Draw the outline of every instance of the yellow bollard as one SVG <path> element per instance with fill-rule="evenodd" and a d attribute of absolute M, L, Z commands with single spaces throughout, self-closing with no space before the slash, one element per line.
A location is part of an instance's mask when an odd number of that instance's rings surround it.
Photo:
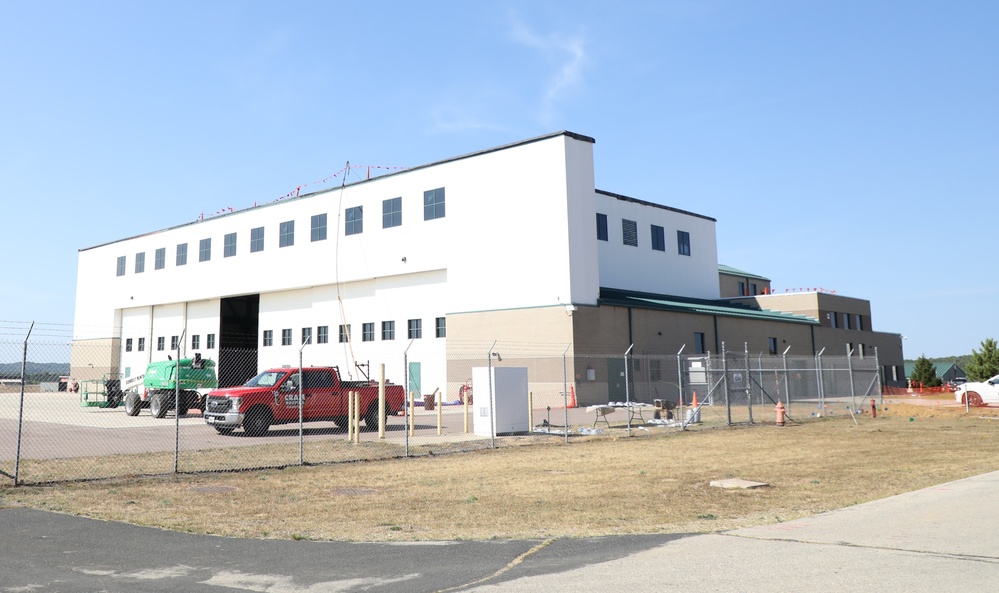
<path fill-rule="evenodd" d="M 415 428 L 415 396 L 414 392 L 410 391 L 409 396 L 409 435 L 410 437 L 414 436 Z"/>
<path fill-rule="evenodd" d="M 353 391 L 348 391 L 347 395 L 348 415 L 347 413 L 348 427 L 348 442 L 353 442 L 354 438 L 353 435 L 354 425 L 353 421 L 354 413 L 354 402 Z"/>
<path fill-rule="evenodd" d="M 360 444 L 360 422 L 361 418 L 360 403 L 360 392 L 355 390 L 354 395 L 355 400 L 354 403 L 354 410 L 355 414 L 354 423 L 354 435 L 355 443 Z"/>
<path fill-rule="evenodd" d="M 465 434 L 469 433 L 469 398 L 465 397 L 463 400 L 464 410 L 464 432 Z"/>
<path fill-rule="evenodd" d="M 529 419 L 528 428 L 529 432 L 533 430 L 534 425 L 533 418 L 533 392 L 529 392 L 528 403 L 528 415 Z"/>
<path fill-rule="evenodd" d="M 443 407 L 442 405 L 443 401 L 438 401 L 438 396 L 439 388 L 435 388 L 432 396 L 435 400 L 435 404 L 437 412 L 437 435 L 443 435 L 442 424 L 442 411 Z"/>

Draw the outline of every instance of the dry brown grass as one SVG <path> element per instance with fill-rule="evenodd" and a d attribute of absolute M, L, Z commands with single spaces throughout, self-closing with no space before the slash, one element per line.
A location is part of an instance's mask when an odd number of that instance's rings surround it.
<path fill-rule="evenodd" d="M 809 419 L 781 428 L 763 425 L 686 432 L 637 430 L 632 438 L 617 433 L 564 445 L 560 441 L 528 447 L 514 447 L 452 455 L 247 472 L 0 489 L 0 504 L 26 506 L 183 531 L 245 537 L 364 541 L 574 537 L 620 534 L 712 531 L 788 520 L 999 469 L 999 420 L 990 409 L 966 415 L 963 408 L 933 408 L 890 402 L 876 420 L 865 415 L 855 424 L 848 414 L 822 419 Z M 710 480 L 736 477 L 770 483 L 768 488 L 735 491 L 709 487 Z"/>

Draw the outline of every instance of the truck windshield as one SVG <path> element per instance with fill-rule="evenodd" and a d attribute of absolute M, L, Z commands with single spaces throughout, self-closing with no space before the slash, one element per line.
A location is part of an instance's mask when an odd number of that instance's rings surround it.
<path fill-rule="evenodd" d="M 266 371 L 254 377 L 245 383 L 245 386 L 254 387 L 254 386 L 271 387 L 275 385 L 285 376 L 286 372 Z"/>

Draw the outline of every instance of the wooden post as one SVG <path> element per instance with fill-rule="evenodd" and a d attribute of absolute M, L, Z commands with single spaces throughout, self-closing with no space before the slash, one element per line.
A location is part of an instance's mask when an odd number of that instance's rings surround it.
<path fill-rule="evenodd" d="M 463 401 L 464 411 L 463 418 L 464 416 L 464 433 L 467 434 L 469 433 L 469 398 L 466 396 Z"/>

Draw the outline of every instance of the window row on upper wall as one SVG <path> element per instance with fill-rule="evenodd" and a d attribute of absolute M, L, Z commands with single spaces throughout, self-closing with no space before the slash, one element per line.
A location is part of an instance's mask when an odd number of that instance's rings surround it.
<path fill-rule="evenodd" d="M 445 218 L 445 189 L 442 187 L 424 192 L 424 221 Z M 390 228 L 402 225 L 402 197 L 382 200 L 382 228 Z M 348 236 L 362 233 L 364 228 L 363 205 L 345 209 L 344 215 L 344 234 Z M 324 213 L 311 216 L 310 223 L 310 242 L 323 241 L 327 239 L 328 215 Z M 295 243 L 295 219 L 278 223 L 278 248 L 292 247 Z M 265 227 L 250 228 L 249 252 L 252 253 L 264 251 Z M 237 255 L 238 241 L 238 232 L 224 234 L 223 241 L 223 258 L 233 257 Z M 198 246 L 198 262 L 210 261 L 212 257 L 212 238 L 200 239 Z M 185 266 L 188 261 L 188 243 L 176 244 L 174 261 L 176 266 Z M 155 249 L 154 256 L 154 270 L 160 270 L 166 267 L 166 247 Z M 134 257 L 134 274 L 145 273 L 146 252 L 137 252 Z M 127 255 L 117 256 L 116 265 L 116 276 L 125 276 L 127 268 Z"/>
<path fill-rule="evenodd" d="M 638 225 L 637 221 L 622 218 L 622 243 L 627 246 L 638 247 L 640 242 Z M 666 252 L 665 227 L 652 224 L 650 228 L 650 244 L 652 251 Z M 676 230 L 678 255 L 691 256 L 691 250 L 690 235 L 688 231 Z M 609 241 L 608 218 L 606 214 L 596 213 L 596 222 L 597 239 L 601 241 Z"/>
<path fill-rule="evenodd" d="M 124 343 L 124 352 L 130 352 L 134 351 L 142 352 L 146 350 L 146 340 L 143 336 L 135 339 L 131 338 L 125 338 Z M 200 334 L 194 334 L 190 336 L 191 342 L 191 351 L 200 350 L 202 346 Z M 166 336 L 156 336 L 155 351 L 167 351 Z M 206 335 L 205 349 L 212 350 L 216 348 L 216 334 L 210 333 Z M 174 335 L 170 337 L 169 351 L 176 351 L 179 346 L 179 335 Z"/>
<path fill-rule="evenodd" d="M 864 319 L 862 315 L 845 313 L 829 312 L 826 316 L 829 322 L 829 326 L 833 328 L 852 329 L 864 331 Z"/>
<path fill-rule="evenodd" d="M 328 344 L 330 339 L 329 326 L 317 326 L 316 331 L 316 336 L 314 340 L 312 327 L 301 327 L 300 344 Z M 408 319 L 407 324 L 407 339 L 423 339 L 423 319 Z M 381 321 L 381 340 L 387 341 L 396 339 L 395 321 Z M 362 323 L 361 342 L 376 341 L 375 322 Z M 446 317 L 436 317 L 434 328 L 434 337 L 439 338 L 446 338 Z M 338 329 L 338 343 L 344 343 L 351 342 L 351 324 L 341 324 Z M 268 347 L 277 345 L 274 330 L 267 329 L 262 331 L 261 346 Z M 280 330 L 280 346 L 298 345 L 293 342 L 293 331 L 290 327 Z"/>

